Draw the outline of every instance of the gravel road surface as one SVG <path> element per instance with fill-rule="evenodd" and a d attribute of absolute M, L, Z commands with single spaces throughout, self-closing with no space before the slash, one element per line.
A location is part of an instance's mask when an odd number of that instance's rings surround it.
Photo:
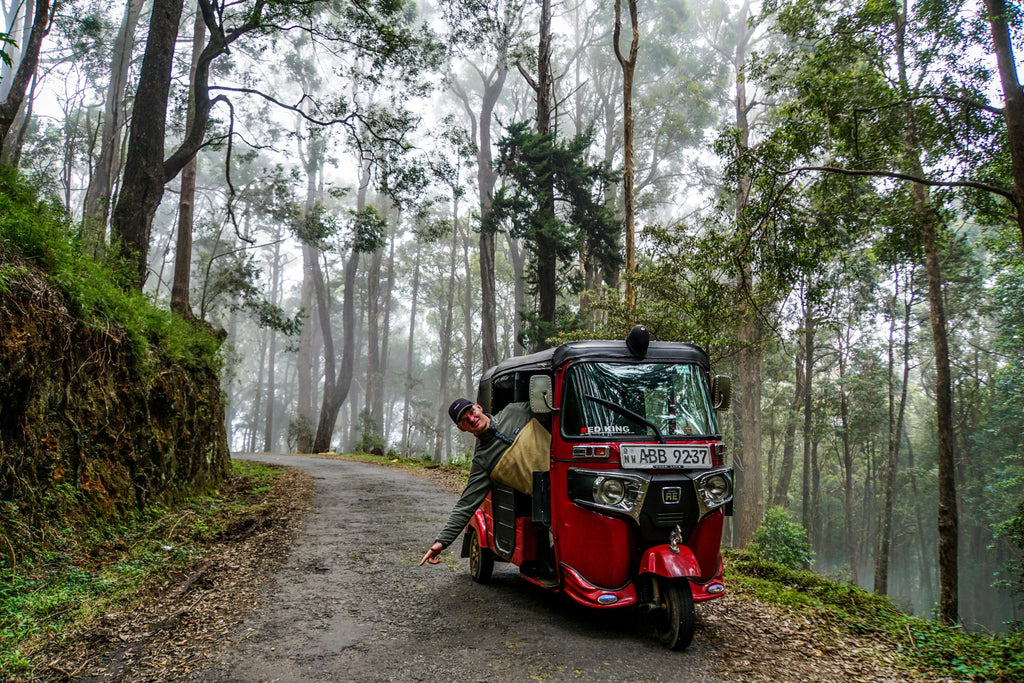
<path fill-rule="evenodd" d="M 445 552 L 441 565 L 418 567 L 418 562 L 447 517 L 456 498 L 431 481 L 399 471 L 348 461 L 273 455 L 245 455 L 249 459 L 301 468 L 316 480 L 313 508 L 288 557 L 263 595 L 258 608 L 245 618 L 197 681 L 489 681 L 665 681 L 712 682 L 698 611 L 698 628 L 693 645 L 683 653 L 665 651 L 639 615 L 628 610 L 592 611 L 522 580 L 513 566 L 497 563 L 492 584 L 479 586 L 468 577 L 468 561 L 458 557 L 461 539 Z"/>

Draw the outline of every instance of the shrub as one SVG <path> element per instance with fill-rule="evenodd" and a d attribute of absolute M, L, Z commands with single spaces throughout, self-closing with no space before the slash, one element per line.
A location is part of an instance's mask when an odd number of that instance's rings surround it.
<path fill-rule="evenodd" d="M 809 543 L 807 530 L 790 519 L 788 514 L 782 507 L 774 507 L 767 512 L 761 525 L 755 533 L 749 548 L 759 560 L 773 562 L 794 569 L 809 566 L 815 557 Z"/>

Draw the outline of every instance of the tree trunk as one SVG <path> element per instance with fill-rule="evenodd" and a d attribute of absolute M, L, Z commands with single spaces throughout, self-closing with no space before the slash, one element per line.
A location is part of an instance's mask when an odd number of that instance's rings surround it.
<path fill-rule="evenodd" d="M 0 146 L 0 164 L 7 164 L 13 167 L 19 167 L 22 155 L 24 142 L 31 120 L 39 79 L 34 77 L 29 88 L 29 92 L 22 107 L 20 107 L 7 137 Z"/>
<path fill-rule="evenodd" d="M 436 421 L 436 432 L 434 450 L 434 462 L 447 463 L 447 451 L 442 449 L 444 438 L 448 430 L 447 419 L 448 421 L 447 408 L 451 399 L 448 390 L 448 384 L 450 368 L 451 342 L 453 322 L 454 295 L 456 284 L 456 276 L 458 232 L 457 199 L 455 204 L 452 240 L 450 247 L 450 253 L 449 272 L 446 298 L 439 343 L 440 348 L 439 393 L 440 403 Z"/>
<path fill-rule="evenodd" d="M 855 534 L 853 488 L 853 458 L 849 435 L 850 429 L 848 391 L 846 387 L 847 375 L 848 355 L 851 351 L 848 339 L 844 339 L 842 332 L 837 335 L 839 370 L 840 413 L 843 476 L 844 500 L 844 540 L 846 548 L 846 558 L 850 568 L 851 583 L 858 586 L 858 560 Z M 851 325 L 847 325 L 847 333 Z"/>
<path fill-rule="evenodd" d="M 803 436 L 803 479 L 801 523 L 808 532 L 812 532 L 814 495 L 812 488 L 812 469 L 815 465 L 812 461 L 813 423 L 813 385 L 815 354 L 814 339 L 816 329 L 810 306 L 808 303 L 805 309 L 804 332 L 805 341 L 804 343 L 805 369 L 803 373 L 803 389 L 804 393 L 803 406 L 804 413 Z"/>
<path fill-rule="evenodd" d="M 547 348 L 546 335 L 554 330 L 556 319 L 557 293 L 557 251 L 546 237 L 544 229 L 537 229 L 538 236 L 536 249 L 538 312 L 541 323 L 541 338 L 536 340 L 536 350 Z M 536 101 L 536 131 L 543 136 L 555 136 L 552 130 L 553 92 L 554 81 L 551 60 L 551 0 L 541 0 L 541 11 L 538 52 L 538 74 L 535 87 Z M 539 207 L 536 221 L 542 226 L 552 225 L 555 221 L 554 177 L 549 175 L 536 189 Z M 550 328 L 544 329 L 545 323 Z"/>
<path fill-rule="evenodd" d="M 298 344 L 296 359 L 297 389 L 297 424 L 299 428 L 296 443 L 296 451 L 300 453 L 310 452 L 312 445 L 312 429 L 314 418 L 313 398 L 314 384 L 313 362 L 314 352 L 314 339 L 317 327 L 317 317 L 308 314 L 303 323 Z M 313 265 L 318 256 L 316 249 L 309 245 L 302 245 L 303 277 L 300 293 L 300 304 L 307 313 L 312 313 L 314 304 L 313 291 Z"/>
<path fill-rule="evenodd" d="M 1010 153 L 1013 184 L 1014 205 L 1018 227 L 1021 233 L 1021 245 L 1024 249 L 1024 90 L 1019 82 L 1011 37 L 1007 19 L 1006 0 L 983 0 L 988 17 L 1001 84 L 1004 95 L 1003 115 L 1006 125 L 1007 146 Z"/>
<path fill-rule="evenodd" d="M 312 447 L 313 452 L 328 452 L 340 409 L 349 393 L 354 373 L 355 351 L 355 281 L 359 263 L 359 252 L 353 247 L 344 270 L 344 282 L 342 312 L 343 338 L 340 367 L 336 373 L 335 352 L 328 305 L 329 301 L 322 272 L 316 260 L 314 271 L 314 281 L 319 321 L 324 343 L 324 385 L 320 412 Z M 366 207 L 366 193 L 370 180 L 370 165 L 363 161 L 361 171 L 359 189 L 357 193 L 357 212 Z"/>
<path fill-rule="evenodd" d="M 321 318 L 313 313 L 315 302 L 315 281 L 320 255 L 320 250 L 310 244 L 302 244 L 303 276 L 300 294 L 300 304 L 308 314 L 302 325 L 296 359 L 297 387 L 297 418 L 296 448 L 299 453 L 311 452 L 313 444 L 315 415 L 314 405 L 317 382 L 314 366 L 316 355 L 314 348 Z M 315 208 L 322 195 L 322 183 L 317 180 L 322 177 L 324 158 L 324 145 L 320 137 L 311 132 L 305 136 L 298 136 L 298 153 L 306 175 L 306 193 L 303 210 L 307 217 Z"/>
<path fill-rule="evenodd" d="M 189 303 L 190 271 L 191 272 L 195 193 L 197 169 L 197 157 L 193 156 L 182 169 L 179 201 L 178 226 L 173 280 L 171 294 L 170 307 L 187 319 L 194 318 Z M 196 69 L 205 39 L 206 27 L 201 13 L 197 11 L 195 19 L 192 48 L 192 59 L 190 71 L 190 96 L 186 122 L 186 130 L 195 124 L 195 100 L 191 95 L 195 87 Z"/>
<path fill-rule="evenodd" d="M 523 326 L 519 312 L 525 309 L 526 303 L 526 255 L 517 238 L 506 234 L 510 260 L 513 268 L 514 286 L 513 294 L 514 298 L 513 327 L 513 354 L 517 356 L 526 354 L 526 347 L 522 344 L 523 338 Z"/>
<path fill-rule="evenodd" d="M 744 547 L 751 540 L 763 517 L 763 479 L 761 463 L 761 331 L 759 323 L 752 311 L 748 311 L 746 318 L 737 331 L 742 348 L 737 355 L 737 371 L 742 380 L 737 402 L 740 444 L 734 463 L 736 482 L 736 496 L 739 501 L 737 520 L 733 542 L 736 547 Z"/>
<path fill-rule="evenodd" d="M 787 508 L 789 504 L 789 490 L 795 463 L 795 439 L 800 410 L 803 400 L 803 360 L 802 345 L 799 345 L 795 356 L 794 369 L 794 396 L 787 412 L 785 431 L 783 439 L 783 454 L 779 469 L 778 482 L 771 505 L 775 507 Z"/>
<path fill-rule="evenodd" d="M 625 268 L 628 276 L 636 271 L 635 250 L 635 222 L 633 136 L 633 107 L 632 102 L 634 73 L 637 61 L 639 37 L 637 2 L 633 0 L 627 0 L 631 26 L 632 39 L 628 58 L 624 57 L 620 48 L 621 20 L 621 0 L 616 0 L 613 42 L 615 55 L 621 67 L 623 76 L 623 152 L 624 158 L 623 179 L 625 243 Z M 625 288 L 625 304 L 631 317 L 635 308 L 635 289 L 632 280 L 627 276 Z"/>
<path fill-rule="evenodd" d="M 761 396 L 762 336 L 761 323 L 754 303 L 755 289 L 752 270 L 748 260 L 741 265 L 736 287 L 742 307 L 736 331 L 740 349 L 737 355 L 737 366 L 739 377 L 737 412 L 739 426 L 737 455 L 734 461 L 736 476 L 736 498 L 743 502 L 739 506 L 733 542 L 736 547 L 744 547 L 752 538 L 763 517 L 763 481 L 761 457 L 761 423 L 760 408 Z M 751 30 L 745 23 L 750 8 L 745 4 L 737 16 L 739 31 L 734 60 L 736 75 L 734 109 L 739 148 L 745 149 L 749 146 L 750 125 L 747 117 L 751 105 L 747 100 L 745 86 L 745 63 Z M 750 177 L 740 177 L 735 190 L 735 210 L 736 230 L 745 232 L 749 230 L 747 212 L 749 203 Z M 741 236 L 741 242 L 749 241 Z"/>
<path fill-rule="evenodd" d="M 324 340 L 325 380 L 321 407 L 312 449 L 314 453 L 328 452 L 338 415 L 351 387 L 354 369 L 355 325 L 354 298 L 355 276 L 358 269 L 359 252 L 352 249 L 344 270 L 343 311 L 343 344 L 339 371 L 335 376 L 335 366 L 333 336 L 330 331 L 330 320 L 327 308 L 327 295 L 322 274 L 317 263 L 315 278 L 320 324 Z"/>
<path fill-rule="evenodd" d="M 379 379 L 380 385 L 378 389 L 374 410 L 381 420 L 381 434 L 386 450 L 391 427 L 391 409 L 385 410 L 385 384 L 389 368 L 389 352 L 390 324 L 393 298 L 392 294 L 395 286 L 395 265 L 394 254 L 396 235 L 391 235 L 389 242 L 387 277 L 387 284 L 384 286 L 382 320 L 380 327 L 380 352 Z M 399 218 L 396 218 L 395 225 L 399 224 Z"/>
<path fill-rule="evenodd" d="M 463 306 L 465 335 L 463 361 L 466 392 L 465 397 L 475 400 L 476 392 L 474 384 L 474 336 L 475 320 L 473 308 L 473 284 L 471 275 L 469 245 L 470 241 L 468 227 L 462 240 L 463 269 L 465 280 Z"/>
<path fill-rule="evenodd" d="M 23 48 L 20 62 L 11 82 L 6 98 L 0 105 L 0 142 L 5 142 L 23 102 L 30 83 L 34 77 L 38 63 L 42 40 L 49 31 L 51 23 L 49 0 L 36 0 L 34 7 L 34 16 L 31 22 L 32 27 L 27 44 Z"/>
<path fill-rule="evenodd" d="M 266 416 L 264 430 L 264 452 L 274 452 L 274 421 L 276 409 L 275 382 L 277 331 L 268 327 L 267 332 L 270 337 L 267 365 Z M 270 269 L 271 287 L 269 295 L 269 302 L 278 306 L 280 298 L 281 262 L 280 252 L 281 236 L 281 229 L 279 225 L 274 236 L 274 242 L 273 255 Z"/>
<path fill-rule="evenodd" d="M 136 27 L 142 12 L 143 0 L 128 0 L 111 57 L 111 75 L 106 94 L 100 138 L 100 152 L 86 192 L 83 208 L 83 236 L 85 244 L 98 258 L 105 250 L 107 220 L 109 216 L 112 191 L 119 168 L 120 158 L 121 129 L 126 117 L 124 109 L 127 84 Z"/>
<path fill-rule="evenodd" d="M 406 363 L 406 373 L 403 415 L 403 452 L 407 457 L 411 457 L 411 439 L 412 435 L 411 408 L 412 392 L 416 384 L 413 373 L 416 321 L 421 268 L 420 263 L 421 244 L 417 242 L 411 295 L 409 332 Z"/>
<path fill-rule="evenodd" d="M 381 269 L 383 257 L 383 249 L 378 249 L 371 254 L 367 275 L 366 313 L 367 317 L 367 355 L 364 406 L 366 421 L 362 427 L 372 435 L 382 437 L 382 416 L 378 410 L 378 395 L 382 399 L 380 319 L 382 310 L 380 299 L 381 295 Z"/>
<path fill-rule="evenodd" d="M 903 429 L 910 365 L 910 326 L 913 298 L 913 291 L 910 284 L 912 278 L 907 276 L 908 290 L 903 319 L 902 360 L 903 365 L 900 397 L 897 405 L 894 395 L 893 327 L 896 319 L 896 303 L 899 290 L 899 273 L 894 270 L 896 289 L 893 298 L 889 339 L 889 434 L 888 451 L 884 469 L 883 503 L 878 526 L 878 550 L 876 556 L 874 582 L 874 592 L 880 595 L 888 595 L 888 581 L 892 535 L 892 523 L 900 442 Z"/>
<path fill-rule="evenodd" d="M 135 277 L 132 286 L 139 291 L 143 288 L 148 270 L 148 258 L 151 224 L 162 197 L 165 183 L 164 162 L 166 111 L 173 61 L 173 55 L 182 9 L 183 0 L 154 0 L 146 48 L 142 64 L 129 133 L 128 147 L 123 180 L 112 222 L 112 240 L 117 244 L 118 255 L 134 268 Z"/>
<path fill-rule="evenodd" d="M 936 377 L 936 439 L 938 467 L 938 532 L 939 536 L 938 561 L 940 583 L 939 616 L 944 623 L 955 624 L 958 620 L 958 516 L 955 475 L 951 377 L 948 353 L 948 341 L 942 289 L 941 257 L 937 237 L 938 214 L 931 205 L 928 187 L 919 183 L 913 183 L 911 188 L 915 213 L 919 221 L 921 242 L 925 252 L 930 324 L 932 329 Z M 904 108 L 905 128 L 905 163 L 913 175 L 923 177 L 919 144 L 916 132 L 916 119 L 912 108 L 908 106 Z M 896 18 L 896 48 L 900 88 L 903 93 L 910 91 L 906 74 L 905 45 L 905 8 L 904 13 Z"/>
<path fill-rule="evenodd" d="M 481 288 L 480 334 L 481 341 L 482 363 L 484 369 L 492 367 L 499 362 L 497 349 L 495 255 L 495 244 L 496 228 L 492 219 L 492 197 L 497 178 L 493 165 L 491 134 L 494 108 L 501 93 L 507 77 L 507 65 L 504 55 L 499 55 L 497 64 L 489 76 L 485 77 L 481 74 L 483 82 L 483 90 L 478 121 L 470 106 L 468 97 L 457 87 L 455 92 L 460 98 L 471 121 L 478 132 L 477 149 L 477 174 L 480 211 L 480 236 L 479 240 Z"/>

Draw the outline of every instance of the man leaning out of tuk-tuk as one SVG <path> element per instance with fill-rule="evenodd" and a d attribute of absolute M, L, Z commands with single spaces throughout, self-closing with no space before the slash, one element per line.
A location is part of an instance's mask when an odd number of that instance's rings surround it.
<path fill-rule="evenodd" d="M 512 403 L 493 416 L 486 414 L 480 405 L 465 398 L 458 398 L 448 408 L 449 415 L 460 430 L 474 435 L 477 439 L 467 484 L 443 529 L 419 564 L 440 562 L 439 554 L 458 537 L 495 483 L 507 484 L 526 493 L 532 493 L 531 471 L 547 470 L 550 435 L 534 418 L 528 403 Z"/>

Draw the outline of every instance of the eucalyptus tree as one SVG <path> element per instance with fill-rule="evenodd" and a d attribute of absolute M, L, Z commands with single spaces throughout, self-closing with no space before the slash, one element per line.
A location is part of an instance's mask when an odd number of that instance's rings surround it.
<path fill-rule="evenodd" d="M 178 218 L 173 279 L 171 291 L 170 308 L 187 319 L 194 318 L 189 301 L 189 290 L 192 265 L 192 236 L 198 155 L 193 155 L 182 167 L 178 206 Z M 194 20 L 189 81 L 190 86 L 185 126 L 187 131 L 195 125 L 196 105 L 194 94 L 199 62 L 206 37 L 206 26 L 201 13 L 197 11 Z M 268 416 L 266 443 L 270 442 L 270 420 Z M 279 259 L 275 257 L 274 262 L 276 272 Z M 275 286 L 279 278 L 275 276 L 273 280 Z M 273 367 L 273 351 L 271 357 L 271 371 Z"/>
<path fill-rule="evenodd" d="M 210 86 L 211 65 L 242 38 L 260 41 L 289 25 L 310 32 L 339 52 L 366 56 L 357 66 L 370 66 L 359 75 L 369 81 L 380 81 L 382 74 L 400 73 L 410 79 L 434 64 L 436 51 L 429 31 L 416 24 L 405 0 L 382 0 L 369 7 L 345 4 L 332 8 L 332 13 L 326 21 L 315 3 L 273 3 L 257 0 L 227 7 L 216 7 L 208 0 L 199 0 L 199 7 L 210 35 L 198 59 L 193 87 L 195 116 L 179 147 L 164 160 L 166 106 L 182 0 L 155 0 L 140 76 L 121 191 L 114 212 L 113 233 L 122 257 L 135 267 L 134 286 L 141 287 L 146 277 L 146 259 L 152 220 L 163 193 L 164 184 L 173 178 L 205 143 L 211 110 L 219 102 L 231 107 L 230 93 L 261 97 L 284 108 L 300 112 L 299 105 L 289 105 L 254 87 Z M 342 94 L 329 101 L 305 93 L 316 100 L 314 120 L 321 125 L 341 124 L 356 134 L 361 126 L 384 139 L 395 135 L 394 118 L 386 112 L 364 111 Z M 215 88 L 221 93 L 210 97 Z"/>
<path fill-rule="evenodd" d="M 633 130 L 634 126 L 633 107 L 633 84 L 639 49 L 640 30 L 638 15 L 637 0 L 627 0 L 631 39 L 629 45 L 628 56 L 623 54 L 621 42 L 622 23 L 622 0 L 615 0 L 615 15 L 612 42 L 615 55 L 622 70 L 622 119 L 623 141 L 623 185 L 625 264 L 627 276 L 625 288 L 625 299 L 627 310 L 632 312 L 635 307 L 635 294 L 634 285 L 629 276 L 636 271 L 635 252 L 635 219 Z"/>
<path fill-rule="evenodd" d="M 20 58 L 17 69 L 5 75 L 4 82 L 0 86 L 4 95 L 0 105 L 0 144 L 5 143 L 17 114 L 23 103 L 29 84 L 35 76 L 43 39 L 50 30 L 52 6 L 50 0 L 36 0 L 35 4 L 25 1 L 24 25 L 27 30 L 27 39 L 19 53 Z M 4 62 L 10 61 L 7 51 L 3 51 Z"/>
<path fill-rule="evenodd" d="M 83 241 L 96 257 L 101 255 L 105 247 L 107 225 L 113 188 L 120 169 L 120 156 L 123 127 L 127 118 L 126 99 L 136 29 L 142 13 L 143 0 L 126 0 L 125 6 L 120 25 L 112 44 L 110 59 L 110 74 L 103 102 L 99 135 L 99 148 L 89 180 L 83 206 Z"/>
<path fill-rule="evenodd" d="M 1000 111 L 986 103 L 986 72 L 974 54 L 976 31 L 971 30 L 972 12 L 962 3 L 945 4 L 869 3 L 855 5 L 796 2 L 780 3 L 775 18 L 778 29 L 792 41 L 792 48 L 765 71 L 767 80 L 794 98 L 786 110 L 794 131 L 799 129 L 801 156 L 773 171 L 780 180 L 798 173 L 819 172 L 901 181 L 898 185 L 877 184 L 894 205 L 906 207 L 904 226 L 913 230 L 924 254 L 936 372 L 935 379 L 936 441 L 938 446 L 940 618 L 951 623 L 957 619 L 957 554 L 958 522 L 948 332 L 943 298 L 942 247 L 950 232 L 944 213 L 958 188 L 998 192 L 998 187 L 955 176 L 960 167 L 978 167 L 979 151 L 992 143 L 993 121 Z"/>
<path fill-rule="evenodd" d="M 464 109 L 470 124 L 470 140 L 476 146 L 477 166 L 477 185 L 480 219 L 480 236 L 479 240 L 481 307 L 480 317 L 482 361 L 485 369 L 498 363 L 495 306 L 495 248 L 496 226 L 492 218 L 492 197 L 498 177 L 493 168 L 493 132 L 495 108 L 503 91 L 510 66 L 524 39 L 522 27 L 527 4 L 521 0 L 507 0 L 495 3 L 476 0 L 450 0 L 443 5 L 454 51 L 463 58 L 478 80 L 479 92 L 476 96 L 463 79 L 453 74 L 449 78 L 450 86 Z"/>

